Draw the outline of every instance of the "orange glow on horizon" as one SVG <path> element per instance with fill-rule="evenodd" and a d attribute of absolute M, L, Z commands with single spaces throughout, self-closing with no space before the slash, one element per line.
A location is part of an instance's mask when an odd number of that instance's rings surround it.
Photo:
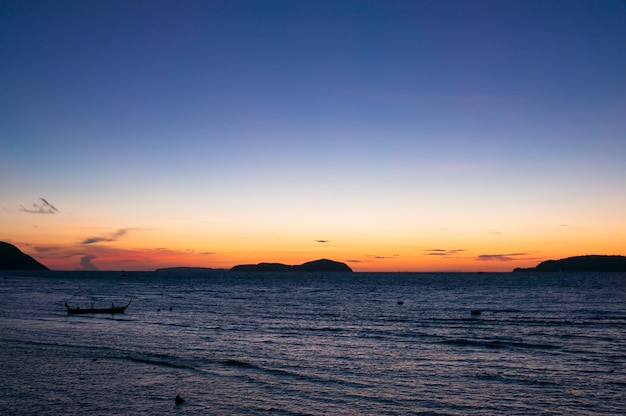
<path fill-rule="evenodd" d="M 176 250 L 161 248 L 140 249 L 101 247 L 91 247 L 87 250 L 74 250 L 56 246 L 33 249 L 26 247 L 22 250 L 53 270 L 109 270 L 150 271 L 160 268 L 184 266 L 229 269 L 238 264 L 255 264 L 263 262 L 290 264 L 294 265 L 323 258 L 345 263 L 357 272 L 509 272 L 518 267 L 533 267 L 542 261 L 585 254 L 598 254 L 581 252 L 546 255 L 521 253 L 498 253 L 487 255 L 474 254 L 467 252 L 422 252 L 412 257 L 400 254 L 388 256 L 358 255 L 352 253 L 328 250 L 324 251 L 306 252 L 204 252 L 197 250 Z M 609 250 L 608 254 L 617 254 Z"/>
<path fill-rule="evenodd" d="M 350 233 L 325 232 L 315 233 L 307 229 L 282 234 L 259 229 L 245 234 L 244 230 L 216 233 L 201 227 L 191 230 L 187 227 L 177 228 L 160 228 L 148 226 L 132 228 L 90 227 L 70 227 L 63 223 L 61 228 L 33 228 L 31 232 L 9 232 L 5 239 L 53 270 L 83 270 L 90 269 L 107 270 L 150 271 L 159 268 L 184 266 L 229 269 L 238 264 L 253 264 L 271 262 L 295 265 L 323 258 L 345 263 L 357 272 L 509 272 L 518 267 L 533 267 L 545 260 L 590 254 L 625 254 L 626 236 L 611 229 L 592 231 L 565 226 L 547 226 L 535 233 L 520 227 L 496 232 L 468 229 L 439 229 L 435 227 L 425 231 L 406 230 L 393 234 L 394 230 L 360 230 Z"/>

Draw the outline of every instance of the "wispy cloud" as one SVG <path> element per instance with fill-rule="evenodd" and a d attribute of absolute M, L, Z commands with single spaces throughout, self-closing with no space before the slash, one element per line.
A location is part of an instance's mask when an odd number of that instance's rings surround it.
<path fill-rule="evenodd" d="M 85 245 L 97 243 L 102 242 L 111 242 L 116 241 L 120 238 L 126 235 L 130 231 L 134 228 L 123 228 L 119 229 L 113 233 L 105 235 L 89 237 L 82 241 L 81 244 Z"/>
<path fill-rule="evenodd" d="M 25 207 L 20 204 L 20 211 L 33 214 L 54 214 L 60 211 L 55 206 L 42 197 L 41 196 L 39 199 L 40 202 L 34 202 L 31 209 Z"/>
<path fill-rule="evenodd" d="M 330 241 L 329 240 L 325 240 L 319 239 L 321 240 L 313 240 L 316 242 L 322 244 L 330 243 Z"/>
<path fill-rule="evenodd" d="M 367 257 L 375 259 L 390 259 L 399 257 L 399 254 L 395 254 L 391 256 L 377 255 L 367 255 Z"/>
<path fill-rule="evenodd" d="M 530 253 L 510 253 L 506 254 L 484 254 L 477 256 L 476 260 L 481 261 L 502 261 L 507 262 L 509 261 L 520 260 L 520 257 L 528 256 Z"/>
<path fill-rule="evenodd" d="M 582 227 L 579 227 L 574 225 L 568 224 L 562 224 L 559 226 L 565 229 L 574 230 L 583 230 L 586 228 Z"/>
<path fill-rule="evenodd" d="M 455 257 L 465 251 L 464 249 L 428 249 L 430 250 L 426 250 L 427 255 L 434 256 L 439 256 L 448 258 L 451 257 Z"/>

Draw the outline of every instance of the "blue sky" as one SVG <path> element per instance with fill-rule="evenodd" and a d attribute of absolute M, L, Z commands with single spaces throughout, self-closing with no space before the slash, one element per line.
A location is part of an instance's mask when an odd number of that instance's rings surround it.
<path fill-rule="evenodd" d="M 64 208 L 57 215 L 80 229 L 150 229 L 160 248 L 169 235 L 184 241 L 190 229 L 215 237 L 206 250 L 218 253 L 221 245 L 245 259 L 266 245 L 257 233 L 281 234 L 305 259 L 318 253 L 305 245 L 328 234 L 336 241 L 367 241 L 365 247 L 336 247 L 337 257 L 366 258 L 381 245 L 420 266 L 419 252 L 432 248 L 427 235 L 433 230 L 460 230 L 449 242 L 477 255 L 494 253 L 498 246 L 516 246 L 515 252 L 533 252 L 532 261 L 551 254 L 549 248 L 531 246 L 519 230 L 535 230 L 539 241 L 562 239 L 547 228 L 575 222 L 593 235 L 580 237 L 579 255 L 598 246 L 624 254 L 623 240 L 603 239 L 610 227 L 623 231 L 626 134 L 626 3 L 608 1 L 89 1 L 4 1 L 0 7 L 0 183 L 6 240 L 42 246 L 58 238 L 84 240 L 81 230 L 70 236 L 43 217 L 35 217 L 42 234 L 21 231 L 33 226 L 34 218 L 18 208 L 43 197 Z M 506 242 L 482 242 L 485 234 L 510 228 Z M 258 248 L 233 249 L 237 241 L 259 239 Z M 199 237 L 188 237 L 190 250 L 201 251 Z M 167 225 L 175 219 L 188 221 L 182 226 Z M 279 248 L 269 254 L 275 257 L 286 256 Z M 325 235 L 316 236 L 303 222 Z"/>

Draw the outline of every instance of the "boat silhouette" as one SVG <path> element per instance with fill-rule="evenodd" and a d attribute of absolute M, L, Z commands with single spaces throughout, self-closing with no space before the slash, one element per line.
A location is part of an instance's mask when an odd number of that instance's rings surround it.
<path fill-rule="evenodd" d="M 124 306 L 116 306 L 112 303 L 110 308 L 90 308 L 70 307 L 66 302 L 65 304 L 68 314 L 109 314 L 124 313 L 128 306 L 130 305 L 131 301 L 130 301 Z"/>

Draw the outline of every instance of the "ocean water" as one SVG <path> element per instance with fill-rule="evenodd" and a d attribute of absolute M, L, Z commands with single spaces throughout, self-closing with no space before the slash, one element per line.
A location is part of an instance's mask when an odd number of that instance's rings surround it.
<path fill-rule="evenodd" d="M 626 415 L 626 274 L 468 274 L 385 273 L 323 274 L 196 272 L 173 273 L 51 272 L 0 272 L 0 414 L 7 415 L 433 415 Z M 63 302 L 83 307 L 121 304 L 133 300 L 124 315 L 67 315 Z M 176 405 L 176 394 L 186 401 Z M 481 315 L 471 315 L 470 310 L 481 310 Z"/>

